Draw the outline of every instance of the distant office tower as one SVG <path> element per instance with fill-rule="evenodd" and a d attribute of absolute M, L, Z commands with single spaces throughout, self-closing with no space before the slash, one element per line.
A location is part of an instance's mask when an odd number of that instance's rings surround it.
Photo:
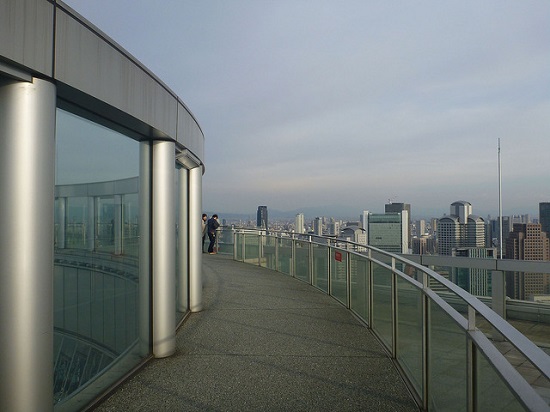
<path fill-rule="evenodd" d="M 547 237 L 550 233 L 550 202 L 542 202 L 540 203 L 539 204 L 539 222 L 541 225 L 541 230 L 547 234 Z"/>
<path fill-rule="evenodd" d="M 417 223 L 416 229 L 417 227 L 416 234 L 419 238 L 420 237 L 426 234 L 426 221 L 423 219 L 419 220 Z"/>
<path fill-rule="evenodd" d="M 438 240 L 438 253 L 441 255 L 452 255 L 452 249 L 468 247 L 485 247 L 485 225 L 484 220 L 480 217 L 472 214 L 473 207 L 469 202 L 461 201 L 452 203 L 450 208 L 451 214 L 443 217 L 439 219 L 437 236 Z"/>
<path fill-rule="evenodd" d="M 257 215 L 257 227 L 260 228 L 268 229 L 268 213 L 267 206 L 258 206 Z"/>
<path fill-rule="evenodd" d="M 389 201 L 391 202 L 385 205 L 385 213 L 399 213 L 403 211 L 407 211 L 407 223 L 408 241 L 410 244 L 411 236 L 411 205 L 406 203 L 396 203 Z"/>
<path fill-rule="evenodd" d="M 305 233 L 305 227 L 304 214 L 302 213 L 298 213 L 295 218 L 295 232 L 298 233 Z"/>
<path fill-rule="evenodd" d="M 342 229 L 340 236 L 342 239 L 360 244 L 365 245 L 367 244 L 366 234 L 364 229 L 358 226 L 347 226 Z"/>
<path fill-rule="evenodd" d="M 368 214 L 368 239 L 367 244 L 389 252 L 398 253 L 409 253 L 409 246 L 408 213 L 405 209 L 398 213 L 374 214 Z"/>
<path fill-rule="evenodd" d="M 506 259 L 529 260 L 549 260 L 550 256 L 550 241 L 546 233 L 542 229 L 542 224 L 537 224 L 532 223 L 528 224 L 513 224 L 513 230 L 509 235 L 506 241 Z"/>
<path fill-rule="evenodd" d="M 506 242 L 506 259 L 531 260 L 550 260 L 550 241 L 546 233 L 541 230 L 542 224 L 530 223 L 532 224 L 515 224 Z M 541 295 L 547 295 L 550 288 L 550 275 L 541 273 L 513 272 L 512 277 L 507 276 L 506 289 L 507 287 L 507 295 L 514 299 L 529 300 L 534 300 Z"/>
<path fill-rule="evenodd" d="M 366 238 L 366 244 L 368 244 L 368 221 L 369 211 L 364 210 L 360 217 L 361 227 L 364 229 Z"/>
<path fill-rule="evenodd" d="M 435 218 L 432 218 L 431 220 L 430 227 L 431 225 L 430 234 L 435 235 L 437 234 L 438 223 L 439 219 Z"/>
<path fill-rule="evenodd" d="M 321 217 L 316 217 L 313 222 L 313 230 L 314 234 L 319 236 L 323 235 L 323 218 Z"/>
<path fill-rule="evenodd" d="M 412 239 L 412 253 L 417 255 L 421 255 L 428 254 L 428 249 L 427 236 L 423 236 L 421 237 L 416 237 Z"/>
<path fill-rule="evenodd" d="M 334 218 L 331 218 L 329 222 L 327 224 L 327 234 L 330 236 L 335 236 L 339 235 L 340 229 L 340 222 L 335 221 Z"/>

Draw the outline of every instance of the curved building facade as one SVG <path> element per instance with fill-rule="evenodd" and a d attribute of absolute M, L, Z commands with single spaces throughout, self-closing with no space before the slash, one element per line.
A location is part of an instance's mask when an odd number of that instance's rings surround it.
<path fill-rule="evenodd" d="M 0 250 L 0 410 L 79 410 L 94 402 L 104 391 L 150 357 L 167 357 L 175 351 L 175 328 L 188 312 L 202 310 L 201 249 L 202 175 L 204 171 L 204 137 L 198 122 L 180 98 L 129 53 L 62 2 L 43 0 L 0 0 L 0 231 L 3 235 Z"/>

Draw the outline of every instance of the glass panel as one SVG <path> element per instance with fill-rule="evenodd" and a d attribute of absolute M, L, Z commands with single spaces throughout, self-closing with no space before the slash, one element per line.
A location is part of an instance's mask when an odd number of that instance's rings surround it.
<path fill-rule="evenodd" d="M 266 236 L 264 242 L 263 251 L 262 266 L 275 270 L 276 270 L 276 244 L 277 240 L 276 237 L 270 236 Z"/>
<path fill-rule="evenodd" d="M 239 262 L 244 260 L 243 251 L 244 250 L 243 246 L 245 239 L 245 237 L 243 233 L 237 233 L 235 242 L 236 242 L 235 246 L 236 250 L 236 258 Z"/>
<path fill-rule="evenodd" d="M 392 348 L 392 330 L 393 326 L 391 301 L 392 297 L 391 284 L 392 273 L 390 269 L 379 265 L 373 262 L 373 285 L 374 289 L 373 294 L 373 316 L 372 314 L 373 323 L 372 327 L 377 333 L 380 338 L 388 348 Z"/>
<path fill-rule="evenodd" d="M 328 293 L 328 281 L 329 271 L 328 248 L 329 247 L 317 244 L 313 244 L 313 257 L 312 280 L 312 284 L 326 293 Z"/>
<path fill-rule="evenodd" d="M 397 314 L 398 323 L 397 334 L 397 357 L 401 366 L 413 385 L 417 393 L 423 393 L 422 376 L 423 355 L 422 350 L 423 325 L 422 294 L 420 290 L 410 283 L 398 276 L 397 279 L 397 293 L 398 297 Z"/>
<path fill-rule="evenodd" d="M 364 321 L 368 323 L 368 305 L 369 301 L 368 278 L 368 272 L 370 267 L 370 263 L 366 258 L 351 254 L 350 257 L 351 260 L 350 265 L 351 293 L 351 309 L 361 317 Z"/>
<path fill-rule="evenodd" d="M 140 294 L 140 288 L 149 289 L 149 284 L 140 284 L 139 261 L 139 202 L 140 144 L 121 134 L 64 111 L 57 110 L 56 151 L 54 299 L 54 395 L 57 408 L 78 409 L 129 371 L 145 357 L 150 344 L 146 341 L 140 345 L 139 336 L 149 337 L 149 316 L 140 317 L 140 307 L 149 307 L 149 301 L 139 301 L 149 295 L 146 291 Z M 79 390 L 86 385 L 87 391 Z"/>
<path fill-rule="evenodd" d="M 296 245 L 295 250 L 296 257 L 295 266 L 295 277 L 306 282 L 310 283 L 309 271 L 310 267 L 309 254 L 309 242 L 301 241 L 296 241 L 295 244 Z"/>
<path fill-rule="evenodd" d="M 258 264 L 259 250 L 259 241 L 260 237 L 256 234 L 244 234 L 245 238 L 245 252 L 244 261 L 248 263 Z"/>
<path fill-rule="evenodd" d="M 527 409 L 522 406 L 499 375 L 493 368 L 482 353 L 476 347 L 477 361 L 477 378 L 475 381 L 477 385 L 476 390 L 476 410 L 483 411 L 495 410 L 498 411 L 523 411 Z"/>
<path fill-rule="evenodd" d="M 347 265 L 348 253 L 342 250 L 332 249 L 332 267 L 330 281 L 331 279 L 331 295 L 343 304 L 347 306 Z"/>
<path fill-rule="evenodd" d="M 451 404 L 454 411 L 467 411 L 467 342 L 465 333 L 448 314 L 432 301 L 430 301 L 429 310 L 428 341 L 427 345 L 429 349 L 428 358 L 429 367 L 428 376 L 429 410 L 446 410 Z"/>
<path fill-rule="evenodd" d="M 233 255 L 233 233 L 234 233 L 231 227 L 227 226 L 221 226 L 218 230 L 217 238 L 216 240 L 218 244 L 218 253 L 224 254 L 228 254 Z"/>
<path fill-rule="evenodd" d="M 278 253 L 278 269 L 279 271 L 288 275 L 291 275 L 292 259 L 292 239 L 279 239 Z"/>

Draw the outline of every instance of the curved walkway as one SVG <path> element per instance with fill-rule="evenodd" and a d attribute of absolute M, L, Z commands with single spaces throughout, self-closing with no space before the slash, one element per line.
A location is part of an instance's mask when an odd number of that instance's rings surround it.
<path fill-rule="evenodd" d="M 391 362 L 373 335 L 336 301 L 312 287 L 292 278 L 268 269 L 233 261 L 230 257 L 221 255 L 203 255 L 204 293 L 204 311 L 190 315 L 177 334 L 177 353 L 170 358 L 153 360 L 95 410 L 102 411 L 366 411 L 415 411 L 419 410 Z"/>

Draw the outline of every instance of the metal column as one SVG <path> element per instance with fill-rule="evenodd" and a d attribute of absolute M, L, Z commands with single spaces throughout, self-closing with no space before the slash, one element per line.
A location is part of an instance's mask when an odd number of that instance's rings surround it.
<path fill-rule="evenodd" d="M 175 314 L 176 310 L 175 295 L 176 258 L 175 203 L 174 183 L 175 173 L 175 143 L 166 141 L 153 142 L 152 192 L 152 317 L 153 339 L 153 353 L 156 358 L 171 356 L 175 351 Z"/>
<path fill-rule="evenodd" d="M 202 208 L 202 167 L 198 166 L 189 170 L 189 265 L 189 303 L 191 312 L 197 312 L 202 310 L 202 232 L 201 222 Z"/>
<path fill-rule="evenodd" d="M 56 90 L 54 84 L 34 78 L 32 82 L 5 81 L 0 84 L 0 228 L 1 238 L 0 253 L 0 411 L 20 411 L 53 410 L 53 332 L 54 188 Z"/>

